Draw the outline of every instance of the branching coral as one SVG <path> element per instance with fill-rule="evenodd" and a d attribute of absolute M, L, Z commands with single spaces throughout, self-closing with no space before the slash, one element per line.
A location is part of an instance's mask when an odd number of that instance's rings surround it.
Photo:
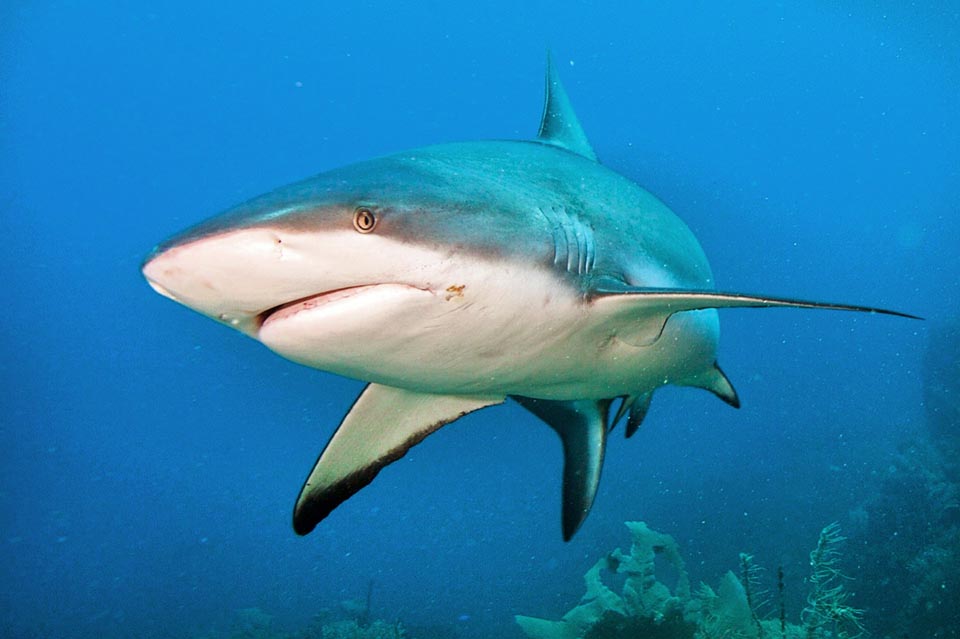
<path fill-rule="evenodd" d="M 761 575 L 762 569 L 753 560 L 753 556 L 746 553 L 740 553 L 741 573 L 741 579 L 747 604 L 753 621 L 757 629 L 757 637 L 762 638 L 766 635 L 760 621 L 761 611 L 768 603 L 767 591 L 761 587 Z"/>
<path fill-rule="evenodd" d="M 840 639 L 853 639 L 864 634 L 862 623 L 863 611 L 848 605 L 849 593 L 843 588 L 843 581 L 848 578 L 842 574 L 839 567 L 840 557 L 838 547 L 845 539 L 840 533 L 839 523 L 832 523 L 821 530 L 817 546 L 810 554 L 811 572 L 810 582 L 812 590 L 808 598 L 808 606 L 802 611 L 807 639 L 814 639 L 819 628 L 832 628 L 834 636 Z"/>

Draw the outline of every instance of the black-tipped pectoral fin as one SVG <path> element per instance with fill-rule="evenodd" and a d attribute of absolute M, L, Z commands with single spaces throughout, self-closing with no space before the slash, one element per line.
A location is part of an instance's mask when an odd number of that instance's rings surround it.
<path fill-rule="evenodd" d="M 611 400 L 554 401 L 515 397 L 518 402 L 553 428 L 562 439 L 564 458 L 562 516 L 562 531 L 564 540 L 569 541 L 580 527 L 591 509 L 599 483 L 605 449 L 608 414 Z"/>
<path fill-rule="evenodd" d="M 295 505 L 293 523 L 295 531 L 301 535 L 307 534 L 334 509 L 372 481 L 383 468 L 404 455 L 410 448 L 441 427 L 470 412 L 502 402 L 505 398 L 485 398 L 450 396 L 421 393 L 370 383 L 362 392 L 323 451 L 306 481 Z"/>

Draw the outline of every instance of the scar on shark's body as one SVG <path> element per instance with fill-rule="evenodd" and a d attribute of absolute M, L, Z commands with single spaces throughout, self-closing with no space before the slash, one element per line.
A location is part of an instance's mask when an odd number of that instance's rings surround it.
<path fill-rule="evenodd" d="M 465 285 L 452 285 L 446 288 L 446 294 L 445 298 L 447 302 L 455 298 L 462 298 Z"/>
<path fill-rule="evenodd" d="M 910 316 L 877 308 L 718 292 L 707 259 L 689 228 L 651 193 L 599 163 L 548 58 L 545 102 L 537 138 L 526 141 L 483 141 L 432 146 L 338 168 L 264 194 L 182 232 L 156 247 L 144 261 L 143 274 L 157 292 L 239 331 L 294 362 L 369 382 L 338 427 L 306 480 L 294 509 L 294 531 L 303 535 L 430 433 L 466 414 L 513 399 L 552 428 L 561 438 L 563 448 L 562 535 L 569 540 L 585 520 L 596 494 L 609 432 L 623 420 L 627 438 L 639 429 L 657 389 L 668 384 L 704 388 L 735 408 L 741 402 L 717 361 L 719 323 L 716 309 L 730 307 L 819 308 Z"/>

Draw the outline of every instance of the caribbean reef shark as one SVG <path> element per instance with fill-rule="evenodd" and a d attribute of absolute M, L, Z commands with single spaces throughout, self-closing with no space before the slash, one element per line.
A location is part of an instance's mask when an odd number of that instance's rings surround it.
<path fill-rule="evenodd" d="M 583 523 L 596 495 L 609 430 L 625 418 L 628 438 L 640 427 L 656 389 L 669 384 L 704 388 L 736 408 L 740 404 L 735 390 L 717 364 L 719 307 L 800 307 L 905 314 L 867 307 L 718 292 L 704 252 L 689 228 L 656 197 L 598 162 L 552 65 L 548 59 L 545 104 L 537 138 L 525 141 L 481 141 L 430 146 L 335 169 L 262 195 L 184 231 L 156 247 L 144 261 L 142 272 L 155 291 L 262 342 L 277 354 L 300 364 L 368 382 L 319 457 L 294 505 L 294 531 L 306 535 L 335 508 L 372 481 L 382 469 L 439 428 L 471 412 L 514 399 L 556 431 L 563 444 L 562 534 L 568 541 Z"/>

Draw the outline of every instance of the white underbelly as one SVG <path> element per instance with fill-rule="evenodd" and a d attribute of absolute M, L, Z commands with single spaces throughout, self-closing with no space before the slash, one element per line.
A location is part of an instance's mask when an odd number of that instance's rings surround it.
<path fill-rule="evenodd" d="M 269 318 L 259 331 L 260 340 L 280 355 L 305 365 L 362 380 L 431 393 L 481 395 L 519 395 L 550 399 L 605 398 L 642 392 L 669 383 L 681 383 L 711 367 L 715 359 L 718 328 L 715 310 L 684 312 L 670 318 L 658 340 L 646 346 L 630 345 L 616 336 L 624 327 L 613 325 L 566 287 L 547 274 L 527 274 L 505 287 L 501 281 L 458 282 L 421 288 L 399 284 L 385 284 L 348 291 Z M 510 278 L 510 273 L 498 273 L 489 277 Z"/>

